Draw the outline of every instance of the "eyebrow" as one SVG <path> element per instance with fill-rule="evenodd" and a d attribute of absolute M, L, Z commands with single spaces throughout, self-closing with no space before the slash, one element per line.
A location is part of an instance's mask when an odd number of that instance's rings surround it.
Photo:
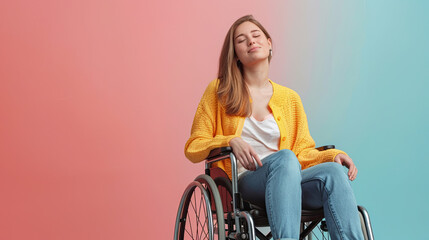
<path fill-rule="evenodd" d="M 233 39 L 236 39 L 241 36 L 245 34 L 243 33 L 241 34 L 240 34 Z M 256 29 L 254 30 L 252 30 L 251 33 L 256 32 L 261 30 Z"/>

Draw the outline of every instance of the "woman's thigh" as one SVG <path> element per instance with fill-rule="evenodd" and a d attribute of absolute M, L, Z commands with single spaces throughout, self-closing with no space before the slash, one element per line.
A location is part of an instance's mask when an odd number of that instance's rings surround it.
<path fill-rule="evenodd" d="M 341 185 L 349 185 L 349 183 L 343 168 L 340 164 L 333 162 L 319 164 L 314 166 L 303 170 L 301 174 L 302 176 L 302 180 L 301 184 L 302 188 L 302 207 L 305 209 L 318 209 L 323 208 L 324 202 L 335 187 Z"/>
<path fill-rule="evenodd" d="M 262 160 L 263 166 L 258 168 L 256 171 L 246 171 L 240 178 L 238 184 L 238 188 L 244 199 L 259 206 L 265 206 L 265 198 L 268 181 L 271 183 L 270 187 L 279 188 L 278 190 L 285 190 L 283 189 L 279 189 L 286 186 L 280 183 L 283 181 L 295 181 L 299 184 L 301 180 L 301 167 L 298 160 L 293 152 L 289 150 L 280 150 Z"/>

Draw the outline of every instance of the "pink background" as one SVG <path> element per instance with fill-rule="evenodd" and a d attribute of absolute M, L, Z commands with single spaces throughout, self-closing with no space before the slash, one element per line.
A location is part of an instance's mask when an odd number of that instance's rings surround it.
<path fill-rule="evenodd" d="M 171 239 L 179 200 L 183 190 L 193 177 L 202 172 L 203 164 L 194 165 L 187 161 L 183 152 L 197 104 L 207 83 L 216 77 L 217 62 L 222 42 L 227 30 L 235 19 L 251 12 L 269 27 L 270 19 L 266 5 L 253 3 L 248 7 L 243 7 L 243 2 L 230 2 L 212 4 L 206 1 L 174 2 L 153 1 L 150 5 L 147 1 L 20 1 L 0 2 L 0 193 L 0 239 Z"/>

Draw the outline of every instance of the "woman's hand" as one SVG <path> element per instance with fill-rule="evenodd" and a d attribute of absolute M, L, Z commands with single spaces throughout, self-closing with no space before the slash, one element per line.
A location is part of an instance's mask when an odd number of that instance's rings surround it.
<path fill-rule="evenodd" d="M 258 156 L 251 146 L 247 143 L 240 137 L 236 137 L 236 138 L 231 139 L 229 143 L 233 150 L 233 152 L 237 159 L 243 167 L 247 169 L 252 171 L 256 170 L 256 167 L 253 159 L 255 159 L 258 165 L 262 167 L 262 163 Z"/>
<path fill-rule="evenodd" d="M 348 168 L 349 169 L 348 174 L 349 179 L 352 181 L 355 179 L 358 171 L 352 159 L 348 156 L 340 153 L 341 154 L 336 155 L 335 159 L 334 157 L 334 162 L 336 162 Z"/>

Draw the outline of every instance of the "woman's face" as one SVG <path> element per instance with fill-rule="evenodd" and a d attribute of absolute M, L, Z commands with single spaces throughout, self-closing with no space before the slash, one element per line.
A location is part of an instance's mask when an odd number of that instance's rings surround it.
<path fill-rule="evenodd" d="M 267 39 L 267 38 L 260 28 L 256 25 L 250 22 L 244 22 L 237 27 L 234 33 L 234 42 L 235 52 L 238 58 L 243 65 L 244 66 L 249 66 L 254 64 L 262 60 L 268 59 L 269 55 L 269 51 L 271 48 L 271 39 Z"/>

